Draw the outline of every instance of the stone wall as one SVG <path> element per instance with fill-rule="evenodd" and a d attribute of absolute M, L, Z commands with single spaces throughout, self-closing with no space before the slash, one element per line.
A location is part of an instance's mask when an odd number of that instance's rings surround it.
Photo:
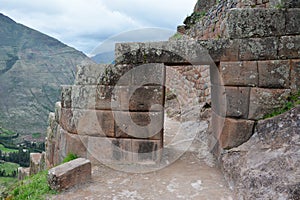
<path fill-rule="evenodd" d="M 299 177 L 297 177 L 299 162 L 299 130 L 299 107 L 274 118 L 263 120 L 264 116 L 285 105 L 291 96 L 300 90 L 300 67 L 299 63 L 300 53 L 299 39 L 300 35 L 300 1 L 296 0 L 282 1 L 278 0 L 262 1 L 256 0 L 242 1 L 228 0 L 214 6 L 193 26 L 186 26 L 184 31 L 180 28 L 181 32 L 199 41 L 210 53 L 217 66 L 219 76 L 214 76 L 211 80 L 212 99 L 211 146 L 215 155 L 219 157 L 221 167 L 227 180 L 236 193 L 236 199 L 299 199 Z M 211 75 L 217 73 L 210 69 Z"/>
<path fill-rule="evenodd" d="M 47 165 L 51 167 L 61 163 L 64 157 L 69 153 L 73 153 L 91 160 L 93 164 L 102 163 L 112 164 L 115 163 L 123 164 L 130 163 L 154 163 L 159 161 L 160 157 L 163 139 L 163 122 L 164 114 L 163 110 L 164 96 L 164 87 L 162 87 L 165 76 L 165 68 L 163 64 L 153 64 L 140 69 L 133 66 L 122 65 L 128 70 L 126 75 L 122 72 L 123 76 L 114 74 L 114 78 L 119 79 L 109 83 L 118 83 L 115 85 L 109 84 L 103 85 L 102 83 L 108 83 L 104 76 L 111 79 L 109 74 L 105 74 L 102 69 L 109 70 L 111 66 L 105 65 L 93 65 L 83 66 L 78 70 L 76 80 L 74 85 L 66 86 L 62 86 L 62 94 L 61 101 L 56 104 L 56 112 L 49 115 L 49 124 L 46 149 L 47 153 Z M 155 104 L 161 106 L 150 107 Z M 157 84 L 151 84 L 152 81 Z"/>
<path fill-rule="evenodd" d="M 300 90 L 299 79 L 299 52 L 300 48 L 299 44 L 300 30 L 298 25 L 300 22 L 300 6 L 299 1 L 294 0 L 286 1 L 272 0 L 268 1 L 246 0 L 230 0 L 221 2 L 214 6 L 200 19 L 191 27 L 186 26 L 185 34 L 189 37 L 193 38 L 199 41 L 202 46 L 206 47 L 218 67 L 218 74 L 213 77 L 211 81 L 212 89 L 212 105 L 213 109 L 212 120 L 212 135 L 216 139 L 212 141 L 212 146 L 217 156 L 225 149 L 229 149 L 240 145 L 249 139 L 253 133 L 255 126 L 257 120 L 261 119 L 267 114 L 283 106 L 291 94 L 295 93 Z M 222 57 L 217 53 L 221 51 Z"/>
<path fill-rule="evenodd" d="M 115 52 L 117 61 L 127 64 L 132 62 L 140 64 L 151 63 L 164 63 L 166 67 L 166 79 L 165 86 L 168 92 L 174 93 L 182 107 L 190 105 L 198 105 L 206 102 L 210 102 L 211 98 L 210 75 L 210 65 L 215 66 L 214 62 L 210 56 L 210 53 L 214 55 L 216 59 L 220 59 L 223 54 L 220 50 L 215 48 L 209 52 L 202 46 L 214 46 L 209 42 L 205 42 L 205 45 L 193 40 L 171 40 L 173 41 L 140 43 L 124 43 L 116 44 L 116 48 Z"/>
<path fill-rule="evenodd" d="M 116 65 L 91 65 L 79 67 L 76 77 L 75 84 L 71 86 L 62 86 L 61 102 L 56 103 L 55 113 L 50 113 L 46 147 L 47 166 L 51 167 L 61 163 L 68 153 L 73 153 L 91 160 L 93 164 L 101 163 L 111 164 L 142 163 L 153 164 L 159 162 L 161 155 L 161 149 L 163 145 L 163 130 L 165 89 L 171 90 L 177 95 L 183 110 L 185 106 L 189 109 L 191 104 L 197 105 L 201 102 L 210 101 L 209 67 L 208 63 L 214 63 L 206 57 L 207 51 L 190 51 L 190 45 L 200 45 L 192 41 L 188 43 L 180 41 L 173 42 L 147 43 L 125 43 L 116 45 Z M 198 63 L 207 65 L 192 66 L 192 63 Z M 205 61 L 197 61 L 199 57 Z"/>
<path fill-rule="evenodd" d="M 216 156 L 222 159 L 228 150 L 238 147 L 248 141 L 259 128 L 260 120 L 275 109 L 283 106 L 291 95 L 300 90 L 300 28 L 300 5 L 298 0 L 281 1 L 277 0 L 229 0 L 223 1 L 211 8 L 209 12 L 191 28 L 186 27 L 184 39 L 161 42 L 137 43 L 124 43 L 116 44 L 115 52 L 116 64 L 110 66 L 106 65 L 97 65 L 83 66 L 78 70 L 75 85 L 63 87 L 61 103 L 56 103 L 56 112 L 49 115 L 49 125 L 47 137 L 46 156 L 48 166 L 53 166 L 61 162 L 67 153 L 71 152 L 90 159 L 95 163 L 99 161 L 119 164 L 138 163 L 158 163 L 160 158 L 163 145 L 163 128 L 153 135 L 149 135 L 151 127 L 144 132 L 131 126 L 132 121 L 145 128 L 150 123 L 149 119 L 156 121 L 157 127 L 163 127 L 163 112 L 165 89 L 174 92 L 183 108 L 211 101 L 212 110 L 210 146 Z M 141 67 L 142 71 L 131 72 Z M 227 170 L 225 165 L 223 160 L 223 171 Z M 148 77 L 148 81 L 143 80 Z"/>
<path fill-rule="evenodd" d="M 147 119 L 141 115 L 153 104 L 164 105 L 164 89 L 156 84 L 144 86 L 133 95 L 133 103 L 124 102 L 136 88 L 135 81 L 146 75 L 155 82 L 156 72 L 163 68 L 158 84 L 176 93 L 181 105 L 186 106 L 212 100 L 212 147 L 217 155 L 224 149 L 229 149 L 240 145 L 245 142 L 251 137 L 257 121 L 275 109 L 284 105 L 290 95 L 300 90 L 299 59 L 300 46 L 299 45 L 300 31 L 298 27 L 300 11 L 297 1 L 279 4 L 286 9 L 274 8 L 275 1 L 255 1 L 255 5 L 249 1 L 221 1 L 221 2 L 212 8 L 209 16 L 224 16 L 220 23 L 215 26 L 221 30 L 222 23 L 226 25 L 221 35 L 217 39 L 213 34 L 203 38 L 203 33 L 208 30 L 206 26 L 199 26 L 203 23 L 215 21 L 210 18 L 204 18 L 186 32 L 192 40 L 174 40 L 163 42 L 141 43 L 126 43 L 116 44 L 116 64 L 111 66 L 84 66 L 78 70 L 75 85 L 63 87 L 61 105 L 57 104 L 56 114 L 50 114 L 50 126 L 48 130 L 48 140 L 54 139 L 47 147 L 49 152 L 62 152 L 49 158 L 50 165 L 59 162 L 69 152 L 77 150 L 68 140 L 76 140 L 84 150 L 95 141 L 108 137 L 111 140 L 126 147 L 133 147 L 134 140 L 126 134 L 122 133 L 116 125 L 112 111 L 130 114 L 133 119 Z M 126 80 L 118 81 L 125 73 L 138 66 L 151 64 L 159 67 L 154 70 L 139 72 L 137 76 L 131 74 Z M 160 140 L 158 147 L 162 146 L 162 131 L 154 140 Z M 89 158 L 89 152 L 79 151 L 78 153 Z M 160 112 L 159 116 L 163 116 L 163 111 L 154 109 L 155 113 Z M 62 144 L 56 142 L 59 137 L 64 138 L 59 140 Z M 264 5 L 257 8 L 257 4 Z M 208 68 L 211 74 L 208 77 Z M 109 100 L 116 99 L 114 103 Z M 167 77 L 165 82 L 165 72 Z"/>
<path fill-rule="evenodd" d="M 193 106 L 198 105 L 202 103 L 209 102 L 211 101 L 210 84 L 210 79 L 209 66 L 204 66 L 206 65 L 200 66 L 190 65 L 188 66 L 166 66 L 166 82 L 167 90 L 175 94 L 177 98 L 180 98 L 179 102 L 185 106 L 189 105 Z"/>
<path fill-rule="evenodd" d="M 192 21 L 193 24 L 187 24 L 184 31 L 184 26 L 180 27 L 181 32 L 193 38 L 200 40 L 212 39 L 227 38 L 236 39 L 242 37 L 256 37 L 274 36 L 294 34 L 294 30 L 298 29 L 298 25 L 293 25 L 299 16 L 297 8 L 300 8 L 300 3 L 296 0 L 222 0 L 216 5 L 215 5 L 201 15 L 196 17 Z M 289 28 L 285 29 L 285 20 Z M 290 29 L 294 29 L 292 33 Z M 286 9 L 288 9 L 286 13 Z"/>

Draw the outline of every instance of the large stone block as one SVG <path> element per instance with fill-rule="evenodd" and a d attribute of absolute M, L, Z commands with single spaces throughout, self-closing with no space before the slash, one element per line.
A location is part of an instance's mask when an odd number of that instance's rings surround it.
<path fill-rule="evenodd" d="M 278 39 L 275 37 L 267 37 L 263 38 L 256 38 L 242 39 L 234 40 L 239 43 L 239 60 L 243 61 L 260 60 L 273 60 L 278 58 L 277 54 L 279 43 Z"/>
<path fill-rule="evenodd" d="M 182 64 L 191 63 L 193 64 L 207 62 L 207 57 L 208 53 L 197 41 L 191 40 L 172 40 L 170 41 L 157 42 L 139 43 L 117 43 L 115 46 L 115 51 L 116 63 L 162 63 L 173 63 Z"/>
<path fill-rule="evenodd" d="M 68 155 L 70 153 L 77 155 L 77 156 L 86 158 L 87 156 L 88 140 L 88 136 L 84 136 L 75 134 L 67 133 L 66 131 L 65 135 L 66 139 L 65 139 L 66 141 L 64 149 L 64 155 Z"/>
<path fill-rule="evenodd" d="M 268 1 L 270 5 L 270 7 L 277 8 L 278 10 L 278 7 L 287 8 L 300 8 L 300 4 L 299 0 L 283 0 L 285 1 L 281 0 L 268 0 Z M 289 19 L 288 17 L 287 19 Z"/>
<path fill-rule="evenodd" d="M 212 110 L 219 115 L 224 117 L 226 116 L 227 104 L 225 87 L 224 86 L 216 85 L 212 85 L 211 88 L 211 102 Z"/>
<path fill-rule="evenodd" d="M 259 81 L 259 87 L 266 88 L 284 88 L 288 89 L 290 84 L 290 68 L 289 61 L 285 60 L 284 61 L 280 60 L 273 60 L 271 61 L 258 61 Z"/>
<path fill-rule="evenodd" d="M 57 124 L 56 119 L 55 121 L 56 116 L 55 113 L 51 112 L 50 112 L 48 116 L 48 124 L 51 129 L 54 129 Z"/>
<path fill-rule="evenodd" d="M 62 110 L 61 102 L 56 102 L 55 105 L 55 120 L 58 124 L 60 122 L 61 114 L 61 108 Z"/>
<path fill-rule="evenodd" d="M 300 60 L 292 60 L 291 63 L 291 85 L 290 87 L 292 91 L 292 93 L 296 93 L 296 92 L 300 91 Z"/>
<path fill-rule="evenodd" d="M 251 119 L 255 119 L 255 120 L 263 118 L 266 115 L 283 106 L 287 100 L 287 99 L 290 95 L 290 89 L 273 89 L 255 88 L 251 88 L 250 95 L 249 113 L 248 118 Z"/>
<path fill-rule="evenodd" d="M 284 36 L 280 38 L 279 55 L 280 58 L 285 59 L 291 59 L 293 58 L 298 59 L 300 56 L 300 35 L 296 35 L 294 36 Z"/>
<path fill-rule="evenodd" d="M 56 166 L 62 163 L 63 159 L 67 156 L 66 151 L 66 139 L 67 131 L 62 128 L 63 127 L 58 127 L 56 136 L 54 149 L 53 160 L 53 166 Z"/>
<path fill-rule="evenodd" d="M 76 85 L 72 86 L 72 108 L 79 109 L 95 109 L 96 104 L 97 92 L 97 85 Z"/>
<path fill-rule="evenodd" d="M 63 85 L 65 86 L 61 86 L 61 104 L 62 108 L 71 108 L 72 102 L 72 86 L 68 85 Z"/>
<path fill-rule="evenodd" d="M 59 153 L 57 151 L 56 153 L 58 143 L 59 141 L 59 133 L 60 128 L 59 124 L 56 123 L 54 127 L 47 126 L 47 135 L 45 143 L 45 147 L 46 155 L 45 157 L 46 163 L 47 168 L 54 166 L 54 160 L 55 154 Z"/>
<path fill-rule="evenodd" d="M 254 124 L 255 122 L 250 120 L 246 120 L 238 119 L 240 120 L 229 118 L 225 118 L 222 130 L 219 137 L 219 142 L 220 146 L 224 149 L 228 149 L 239 146 L 240 145 L 245 142 L 252 136 L 253 132 Z"/>
<path fill-rule="evenodd" d="M 47 169 L 48 169 L 54 166 L 54 161 L 55 145 L 55 140 L 50 140 L 47 136 L 45 143 L 46 159 L 45 157 L 46 163 L 46 165 Z"/>
<path fill-rule="evenodd" d="M 162 154 L 162 141 L 160 140 L 141 140 L 133 139 L 132 141 L 133 161 L 134 163 L 141 164 L 155 164 L 160 162 Z"/>
<path fill-rule="evenodd" d="M 114 90 L 114 86 L 96 85 L 88 85 L 82 86 L 74 85 L 72 88 L 72 108 L 81 109 L 86 109 L 107 110 L 111 110 L 112 91 Z"/>
<path fill-rule="evenodd" d="M 83 184 L 91 179 L 91 162 L 88 160 L 83 158 L 79 158 L 63 164 L 53 168 L 48 171 L 48 183 L 51 189 L 55 190 L 60 191 L 64 190 L 76 185 Z"/>
<path fill-rule="evenodd" d="M 149 86 L 135 87 L 131 86 L 127 87 L 126 86 L 122 86 L 120 87 L 116 87 L 113 92 L 113 94 L 114 98 L 112 102 L 113 107 L 112 105 L 113 110 L 134 111 L 163 111 L 164 99 L 164 87 L 162 86 Z"/>
<path fill-rule="evenodd" d="M 226 116 L 229 117 L 240 118 L 247 119 L 248 115 L 249 104 L 250 92 L 250 88 L 248 87 L 230 87 L 226 86 L 225 88 L 226 98 Z"/>
<path fill-rule="evenodd" d="M 106 136 L 113 137 L 114 135 L 114 120 L 113 115 L 111 111 L 93 110 L 68 109 L 62 109 L 61 125 L 64 129 L 71 133 L 83 135 L 98 136 Z"/>
<path fill-rule="evenodd" d="M 98 85 L 117 86 L 128 86 L 133 85 L 137 86 L 150 85 L 164 85 L 165 79 L 165 69 L 164 64 L 160 63 L 142 63 L 138 64 L 117 64 L 108 69 L 106 73 L 107 73 L 107 78 L 100 82 Z"/>
<path fill-rule="evenodd" d="M 208 65 L 212 65 L 212 67 L 214 63 L 210 62 L 212 61 L 216 62 L 225 61 L 239 61 L 238 53 L 239 51 L 239 41 L 237 40 L 223 39 L 219 39 L 217 40 L 207 40 L 199 41 L 199 44 L 208 50 L 208 53 L 210 57 L 209 59 L 203 60 L 203 62 L 199 62 L 200 65 L 206 64 Z"/>
<path fill-rule="evenodd" d="M 100 83 L 100 79 L 101 79 L 105 71 L 110 65 L 104 64 L 92 64 L 90 65 L 78 66 L 76 77 L 75 82 L 76 85 L 96 85 Z"/>
<path fill-rule="evenodd" d="M 41 171 L 45 169 L 46 168 L 45 159 L 45 153 L 30 153 L 30 160 L 29 175 L 33 175 L 36 174 Z"/>
<path fill-rule="evenodd" d="M 298 8 L 294 9 L 288 9 L 286 15 L 286 19 L 289 19 L 286 22 L 286 33 L 289 34 L 295 35 L 296 34 L 300 34 L 300 25 L 299 27 L 300 21 L 300 9 Z M 300 3 L 299 4 L 300 6 Z"/>
<path fill-rule="evenodd" d="M 255 0 L 240 0 L 241 6 L 242 7 L 247 7 L 245 8 L 252 7 L 256 6 L 257 1 Z"/>
<path fill-rule="evenodd" d="M 57 128 L 56 126 L 55 131 L 52 131 L 52 137 L 47 136 L 46 141 L 46 162 L 47 168 L 50 168 L 61 163 L 63 159 L 66 155 L 66 132 L 61 126 L 57 125 Z M 47 130 L 48 131 L 50 131 L 51 130 L 49 126 Z"/>
<path fill-rule="evenodd" d="M 161 140 L 162 138 L 164 123 L 164 113 L 162 112 L 114 112 L 114 117 L 116 121 L 115 124 L 115 131 L 116 137 L 122 137 L 147 138 Z"/>
<path fill-rule="evenodd" d="M 116 139 L 112 138 L 94 137 L 88 137 L 88 153 L 87 158 L 90 159 L 93 164 L 97 164 L 101 163 L 108 164 L 118 163 L 122 164 L 131 163 L 132 161 L 132 143 L 131 139 Z"/>
<path fill-rule="evenodd" d="M 131 70 L 132 80 L 132 85 L 136 86 L 151 85 L 164 85 L 165 83 L 165 68 L 164 64 L 156 63 L 147 63 L 134 68 L 135 69 Z"/>
<path fill-rule="evenodd" d="M 285 35 L 285 15 L 283 10 L 277 9 L 266 9 L 252 8 L 250 9 L 232 9 L 228 12 L 227 25 L 227 32 L 229 37 L 233 39 L 240 38 L 261 37 L 276 36 Z"/>
<path fill-rule="evenodd" d="M 222 82 L 224 85 L 231 86 L 257 86 L 258 84 L 258 78 L 257 61 L 246 61 L 242 62 L 221 62 L 220 65 L 220 73 L 222 78 Z"/>
<path fill-rule="evenodd" d="M 62 127 L 64 129 L 71 133 L 73 133 L 77 134 L 78 130 L 77 132 L 77 126 L 75 122 L 74 121 L 73 114 L 73 110 L 70 108 L 62 108 L 61 110 L 61 114 L 60 123 L 59 123 Z"/>

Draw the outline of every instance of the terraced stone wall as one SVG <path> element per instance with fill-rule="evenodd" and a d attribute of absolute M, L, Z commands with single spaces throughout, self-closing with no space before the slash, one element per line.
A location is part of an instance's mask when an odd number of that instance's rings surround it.
<path fill-rule="evenodd" d="M 298 92 L 300 88 L 300 66 L 299 62 L 300 54 L 300 31 L 299 27 L 300 21 L 300 6 L 299 1 L 295 0 L 280 1 L 280 0 L 230 0 L 226 1 L 222 1 L 208 10 L 204 16 L 200 19 L 191 27 L 186 27 L 185 34 L 189 37 L 197 40 L 211 52 L 210 54 L 218 67 L 219 78 L 212 80 L 212 105 L 213 109 L 212 120 L 212 133 L 215 139 L 212 143 L 214 150 L 217 155 L 224 149 L 228 149 L 239 146 L 246 141 L 252 136 L 257 121 L 263 118 L 267 114 L 283 106 L 291 95 Z M 214 56 L 215 49 L 220 49 L 222 55 L 219 59 Z M 208 44 L 214 43 L 216 45 L 206 45 Z"/>

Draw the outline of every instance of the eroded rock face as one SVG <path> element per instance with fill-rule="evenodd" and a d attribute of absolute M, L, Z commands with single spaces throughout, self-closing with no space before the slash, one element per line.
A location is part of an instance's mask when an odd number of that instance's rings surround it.
<path fill-rule="evenodd" d="M 254 135 L 250 139 L 249 141 L 238 147 L 230 150 L 223 154 L 221 158 L 222 166 L 225 176 L 235 191 L 237 199 L 299 199 L 300 195 L 300 153 L 299 149 L 300 141 L 300 105 L 290 111 L 273 118 L 259 121 L 256 127 Z"/>

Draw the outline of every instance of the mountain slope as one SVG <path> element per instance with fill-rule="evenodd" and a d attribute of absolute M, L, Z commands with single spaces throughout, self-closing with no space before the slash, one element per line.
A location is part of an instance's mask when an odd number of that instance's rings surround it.
<path fill-rule="evenodd" d="M 60 93 L 59 86 L 65 84 L 73 84 L 75 74 L 76 66 L 84 63 L 88 63 L 92 62 L 89 58 L 82 53 L 62 43 L 57 40 L 39 32 L 17 23 L 0 13 L 0 108 L 0 126 L 4 127 L 22 134 L 28 134 L 36 132 L 44 133 L 46 129 L 48 112 L 53 110 L 54 103 L 59 99 Z"/>
<path fill-rule="evenodd" d="M 100 53 L 90 58 L 93 60 L 93 61 L 99 64 L 107 64 L 114 63 L 114 51 L 108 51 L 110 52 L 106 52 Z"/>

